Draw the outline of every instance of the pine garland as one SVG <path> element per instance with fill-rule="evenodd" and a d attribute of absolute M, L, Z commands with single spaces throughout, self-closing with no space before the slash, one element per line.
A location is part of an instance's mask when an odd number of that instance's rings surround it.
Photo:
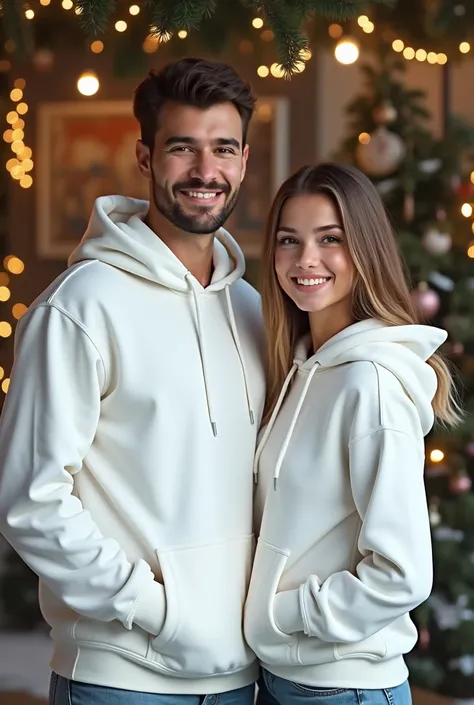
<path fill-rule="evenodd" d="M 148 5 L 151 11 L 151 32 L 160 38 L 165 37 L 178 30 L 194 30 L 199 29 L 203 21 L 215 13 L 226 12 L 230 3 L 239 3 L 246 8 L 250 7 L 263 16 L 274 34 L 280 62 L 285 73 L 289 76 L 296 71 L 301 60 L 301 54 L 308 45 L 308 39 L 304 30 L 305 21 L 315 14 L 338 21 L 355 17 L 367 4 L 367 0 L 222 0 L 162 0 L 148 0 Z M 115 0 L 77 0 L 82 12 L 79 18 L 88 35 L 104 33 L 115 8 Z M 370 0 L 373 2 L 388 3 L 392 0 Z M 16 0 L 6 0 L 12 3 Z"/>

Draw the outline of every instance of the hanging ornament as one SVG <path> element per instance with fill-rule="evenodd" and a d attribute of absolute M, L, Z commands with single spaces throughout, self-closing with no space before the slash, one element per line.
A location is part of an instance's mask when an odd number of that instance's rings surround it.
<path fill-rule="evenodd" d="M 397 118 L 398 114 L 396 109 L 389 100 L 384 101 L 375 108 L 374 109 L 372 114 L 375 122 L 379 125 L 389 125 L 395 122 Z"/>
<path fill-rule="evenodd" d="M 454 494 L 463 494 L 469 492 L 471 488 L 472 483 L 470 478 L 465 471 L 461 471 L 451 476 L 449 483 L 450 490 Z"/>
<path fill-rule="evenodd" d="M 429 648 L 430 642 L 430 635 L 429 631 L 425 628 L 422 628 L 419 633 L 418 644 L 419 648 L 422 650 L 426 650 Z"/>
<path fill-rule="evenodd" d="M 464 354 L 464 344 L 460 341 L 454 341 L 451 346 L 451 354 L 456 356 L 460 356 Z"/>
<path fill-rule="evenodd" d="M 472 458 L 474 457 L 474 440 L 472 441 L 470 441 L 466 446 L 465 451 L 468 456 Z"/>
<path fill-rule="evenodd" d="M 434 225 L 427 228 L 423 236 L 422 241 L 425 248 L 431 255 L 441 256 L 450 251 L 452 243 L 451 235 L 447 232 L 439 229 L 436 225 Z"/>
<path fill-rule="evenodd" d="M 405 192 L 403 206 L 403 218 L 406 223 L 411 223 L 415 216 L 415 202 L 413 194 L 410 192 Z"/>
<path fill-rule="evenodd" d="M 396 170 L 406 154 L 405 142 L 396 134 L 387 130 L 385 126 L 379 126 L 373 132 L 368 143 L 359 143 L 356 152 L 356 159 L 359 166 L 368 176 L 377 177 L 387 176 Z"/>
<path fill-rule="evenodd" d="M 432 500 L 429 505 L 429 519 L 431 527 L 438 527 L 441 522 L 441 517 L 438 506 L 438 500 Z"/>
<path fill-rule="evenodd" d="M 420 282 L 417 288 L 412 291 L 412 298 L 419 315 L 424 319 L 429 319 L 435 316 L 439 309 L 440 305 L 440 298 L 436 291 L 430 289 L 426 282 Z"/>
<path fill-rule="evenodd" d="M 34 68 L 39 71 L 46 71 L 50 70 L 53 66 L 54 62 L 54 53 L 50 49 L 44 48 L 38 48 L 33 55 L 32 60 Z"/>

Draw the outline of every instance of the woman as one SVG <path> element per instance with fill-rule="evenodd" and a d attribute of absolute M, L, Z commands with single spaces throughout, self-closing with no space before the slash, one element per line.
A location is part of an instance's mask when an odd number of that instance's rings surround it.
<path fill-rule="evenodd" d="M 411 650 L 418 637 L 408 613 L 428 597 L 433 583 L 430 532 L 423 478 L 425 437 L 435 420 L 454 425 L 460 417 L 448 368 L 435 351 L 447 339 L 444 330 L 417 324 L 392 229 L 378 193 L 369 180 L 354 168 L 327 164 L 302 169 L 282 185 L 271 210 L 262 263 L 262 296 L 268 343 L 268 393 L 263 434 L 255 458 L 256 516 L 259 538 L 246 608 L 245 625 L 247 640 L 262 662 L 259 696 L 261 705 L 289 705 L 310 698 L 340 705 L 405 705 L 411 701 L 403 655 Z"/>

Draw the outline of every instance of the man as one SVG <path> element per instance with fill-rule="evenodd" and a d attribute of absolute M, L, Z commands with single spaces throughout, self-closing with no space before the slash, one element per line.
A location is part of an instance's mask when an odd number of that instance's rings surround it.
<path fill-rule="evenodd" d="M 70 267 L 34 303 L 18 325 L 14 371 L 0 426 L 0 521 L 3 534 L 40 578 L 40 603 L 54 641 L 51 705 L 153 704 L 194 705 L 200 704 L 249 705 L 253 702 L 254 658 L 242 637 L 242 613 L 253 553 L 252 522 L 252 462 L 264 396 L 261 323 L 258 295 L 243 279 L 244 259 L 235 241 L 221 227 L 235 206 L 248 155 L 246 136 L 255 101 L 249 88 L 228 65 L 186 58 L 149 75 L 135 92 L 134 112 L 142 130 L 136 151 L 139 168 L 149 183 L 149 203 L 118 196 L 98 198 L 84 239 L 69 260 Z"/>

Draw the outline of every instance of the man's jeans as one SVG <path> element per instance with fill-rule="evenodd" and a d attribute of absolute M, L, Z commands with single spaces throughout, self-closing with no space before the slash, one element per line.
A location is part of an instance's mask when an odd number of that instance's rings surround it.
<path fill-rule="evenodd" d="M 257 705 L 412 705 L 411 694 L 408 682 L 396 687 L 383 689 L 373 689 L 323 688 L 314 688 L 289 681 L 278 677 L 263 669 L 258 684 L 259 688 L 257 700 Z"/>
<path fill-rule="evenodd" d="M 145 693 L 92 685 L 69 680 L 53 673 L 51 679 L 49 705 L 254 705 L 255 684 L 224 693 L 208 695 L 185 695 Z"/>

